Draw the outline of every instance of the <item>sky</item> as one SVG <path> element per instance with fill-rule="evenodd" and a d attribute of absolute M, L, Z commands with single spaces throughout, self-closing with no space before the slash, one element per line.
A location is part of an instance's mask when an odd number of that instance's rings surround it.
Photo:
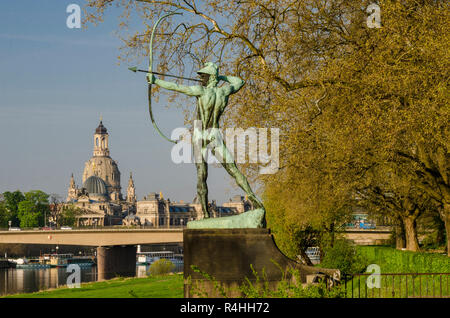
<path fill-rule="evenodd" d="M 101 116 L 109 134 L 110 155 L 118 164 L 121 175 L 122 192 L 125 197 L 130 172 L 132 172 L 138 199 L 151 192 L 162 192 L 164 197 L 176 201 L 191 202 L 196 193 L 196 173 L 194 164 L 176 164 L 172 162 L 170 154 L 173 145 L 160 137 L 152 127 L 148 114 L 147 86 L 144 74 L 135 74 L 127 70 L 128 65 L 118 65 L 118 60 L 120 41 L 114 33 L 118 27 L 117 13 L 114 8 L 107 13 L 104 22 L 84 29 L 68 28 L 66 24 L 68 5 L 74 3 L 83 6 L 83 0 L 29 0 L 13 1 L 0 1 L 0 192 L 20 190 L 24 192 L 38 189 L 50 194 L 55 193 L 66 199 L 70 176 L 74 174 L 76 184 L 80 187 L 84 164 L 93 154 L 93 134 Z M 209 165 L 208 179 L 209 199 L 221 203 L 227 201 L 234 195 L 243 193 L 223 169 Z M 153 102 L 153 111 L 159 127 L 169 136 L 174 127 L 183 127 L 183 113 L 176 107 L 166 107 L 167 101 L 162 99 L 157 103 Z M 189 107 L 194 111 L 195 99 Z M 140 68 L 147 68 L 142 62 Z"/>

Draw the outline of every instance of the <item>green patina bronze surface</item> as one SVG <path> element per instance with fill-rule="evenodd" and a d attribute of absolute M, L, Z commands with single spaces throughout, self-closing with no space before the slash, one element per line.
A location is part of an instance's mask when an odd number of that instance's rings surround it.
<path fill-rule="evenodd" d="M 219 69 L 216 64 L 209 62 L 205 63 L 204 67 L 197 72 L 200 77 L 201 85 L 186 86 L 158 79 L 152 72 L 152 44 L 155 29 L 161 20 L 176 13 L 169 13 L 157 20 L 153 30 L 150 43 L 150 65 L 147 77 L 149 86 L 149 108 L 151 118 L 157 132 L 167 140 L 177 143 L 162 134 L 154 121 L 151 109 L 151 85 L 155 84 L 163 88 L 197 98 L 197 112 L 196 119 L 201 122 L 201 129 L 194 129 L 193 139 L 195 163 L 197 171 L 197 197 L 201 205 L 204 216 L 203 220 L 188 223 L 188 227 L 205 228 L 258 228 L 265 227 L 265 210 L 262 203 L 253 192 L 246 177 L 239 170 L 232 155 L 226 147 L 222 138 L 218 135 L 219 123 L 220 118 L 228 104 L 229 96 L 239 91 L 245 83 L 242 79 L 234 76 L 227 76 L 219 75 Z M 207 164 L 203 158 L 210 143 L 214 143 L 215 147 L 211 149 L 211 153 L 219 160 L 224 168 L 234 179 L 240 188 L 245 192 L 252 203 L 254 210 L 235 216 L 211 219 L 208 203 L 208 189 L 206 181 L 208 173 Z M 229 84 L 218 87 L 220 80 Z M 207 132 L 212 130 L 213 133 Z"/>
<path fill-rule="evenodd" d="M 207 228 L 210 229 L 215 228 L 219 229 L 228 228 L 261 228 L 265 227 L 265 212 L 263 208 L 249 211 L 243 213 L 238 215 L 216 218 L 208 218 L 196 221 L 191 221 L 187 223 L 187 229 L 203 229 Z"/>

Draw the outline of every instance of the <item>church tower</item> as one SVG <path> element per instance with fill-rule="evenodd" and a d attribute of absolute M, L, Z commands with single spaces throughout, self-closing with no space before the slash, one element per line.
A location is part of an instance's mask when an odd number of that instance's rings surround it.
<path fill-rule="evenodd" d="M 110 157 L 109 144 L 109 135 L 106 128 L 103 124 L 100 118 L 100 122 L 94 133 L 94 146 L 92 158 L 85 163 L 82 182 L 84 184 L 87 179 L 92 176 L 98 177 L 105 183 L 107 195 L 111 201 L 121 201 L 122 199 L 120 180 L 120 172 L 118 168 L 117 162 Z"/>
<path fill-rule="evenodd" d="M 134 182 L 132 177 L 132 173 L 130 171 L 130 176 L 127 191 L 127 197 L 126 201 L 130 203 L 136 203 L 137 199 L 136 200 L 135 187 Z"/>
<path fill-rule="evenodd" d="M 68 194 L 67 201 L 70 201 L 77 198 L 78 190 L 76 187 L 73 175 L 73 173 L 72 173 L 70 181 L 70 184 L 68 190 Z"/>
<path fill-rule="evenodd" d="M 103 125 L 101 119 L 98 127 L 96 128 L 94 136 L 94 149 L 93 153 L 94 157 L 97 156 L 105 156 L 105 157 L 109 156 L 108 140 L 108 136 L 109 136 L 106 129 Z"/>

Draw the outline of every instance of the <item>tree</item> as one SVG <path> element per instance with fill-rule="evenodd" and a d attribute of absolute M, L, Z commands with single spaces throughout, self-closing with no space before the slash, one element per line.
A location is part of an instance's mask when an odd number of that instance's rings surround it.
<path fill-rule="evenodd" d="M 25 200 L 21 201 L 18 206 L 18 217 L 20 221 L 20 227 L 35 227 L 42 226 L 46 223 L 45 219 L 49 214 L 49 210 L 48 195 L 40 190 L 35 190 L 24 193 Z"/>
<path fill-rule="evenodd" d="M 12 221 L 11 222 L 11 227 L 15 227 L 19 226 L 20 222 L 18 218 L 18 206 L 21 201 L 25 200 L 25 198 L 23 194 L 18 190 L 17 190 L 13 192 L 7 191 L 3 193 L 3 202 L 5 211 L 4 218 L 6 222 Z"/>
<path fill-rule="evenodd" d="M 75 226 L 76 224 L 76 217 L 82 213 L 81 209 L 71 204 L 67 205 L 62 205 L 59 211 L 57 221 L 58 226 Z"/>
<path fill-rule="evenodd" d="M 4 228 L 8 227 L 8 220 L 9 222 L 8 212 L 3 201 L 0 201 L 0 227 L 2 228 Z"/>
<path fill-rule="evenodd" d="M 371 173 L 367 175 L 365 188 L 359 192 L 361 199 L 360 204 L 364 205 L 375 214 L 379 214 L 384 215 L 395 221 L 396 238 L 402 240 L 402 232 L 404 232 L 406 242 L 405 246 L 407 250 L 418 251 L 419 247 L 417 231 L 417 219 L 422 215 L 430 208 L 431 200 L 429 196 L 416 186 L 416 180 L 410 180 L 411 174 L 405 173 L 408 169 L 398 164 L 393 164 L 389 165 L 385 165 L 372 169 Z M 403 247 L 399 240 L 398 241 L 397 247 Z"/>
<path fill-rule="evenodd" d="M 417 201 L 416 195 L 432 198 L 441 204 L 447 233 L 447 245 L 450 245 L 449 129 L 450 113 L 448 96 L 449 42 L 449 3 L 443 0 L 403 1 L 381 0 L 382 28 L 368 29 L 366 8 L 374 1 L 333 1 L 321 0 L 287 1 L 252 0 L 246 1 L 205 1 L 200 4 L 193 0 L 167 1 L 117 1 L 89 0 L 87 20 L 95 22 L 102 19 L 106 8 L 115 3 L 124 8 L 122 27 L 127 27 L 126 19 L 135 11 L 144 21 L 144 29 L 126 38 L 120 59 L 132 59 L 134 55 L 146 54 L 150 31 L 150 23 L 165 9 L 177 9 L 189 14 L 189 23 L 176 23 L 164 27 L 154 43 L 159 49 L 159 71 L 184 71 L 185 66 L 195 69 L 208 59 L 218 61 L 223 71 L 241 76 L 247 83 L 230 103 L 225 124 L 240 127 L 280 127 L 280 171 L 272 175 L 258 175 L 257 167 L 246 164 L 241 167 L 257 181 L 268 194 L 265 203 L 275 215 L 279 212 L 292 224 L 304 225 L 305 219 L 330 230 L 338 216 L 348 211 L 369 173 L 386 165 L 410 182 L 405 188 L 414 189 L 411 199 Z"/>
<path fill-rule="evenodd" d="M 446 246 L 446 235 L 445 224 L 441 217 L 440 209 L 442 209 L 441 205 L 435 202 L 418 220 L 419 234 L 424 235 L 423 243 L 424 247 L 429 248 L 429 247 L 438 248 L 442 246 Z"/>
<path fill-rule="evenodd" d="M 27 227 L 37 227 L 41 225 L 42 223 L 43 217 L 44 216 L 39 213 L 40 212 L 35 210 L 35 206 L 32 201 L 25 200 L 21 202 L 20 201 L 18 211 L 18 215 L 20 222 L 20 227 L 24 228 Z"/>
<path fill-rule="evenodd" d="M 54 223 L 55 224 L 59 224 L 59 220 L 58 220 L 63 205 L 61 196 L 57 194 L 50 194 L 49 197 L 49 209 L 50 211 L 49 216 L 50 222 Z"/>

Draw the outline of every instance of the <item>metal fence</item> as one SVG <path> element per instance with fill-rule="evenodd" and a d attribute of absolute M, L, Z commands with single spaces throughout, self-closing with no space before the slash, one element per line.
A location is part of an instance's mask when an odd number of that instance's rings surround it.
<path fill-rule="evenodd" d="M 363 274 L 344 275 L 345 292 L 346 298 L 450 298 L 449 283 L 450 273 L 387 273 L 377 274 L 363 273 Z"/>

